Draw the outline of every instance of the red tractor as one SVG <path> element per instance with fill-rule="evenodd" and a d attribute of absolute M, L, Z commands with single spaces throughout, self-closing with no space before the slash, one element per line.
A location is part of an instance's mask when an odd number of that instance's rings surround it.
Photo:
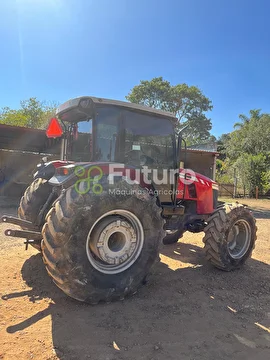
<path fill-rule="evenodd" d="M 47 271 L 57 286 L 72 298 L 94 304 L 103 301 L 113 301 L 134 293 L 144 281 L 152 266 L 158 258 L 161 245 L 177 242 L 185 231 L 196 232 L 204 231 L 205 254 L 208 260 L 216 267 L 228 271 L 241 267 L 250 256 L 256 240 L 256 224 L 251 212 L 243 205 L 226 205 L 218 202 L 218 187 L 216 182 L 191 170 L 179 169 L 183 141 L 181 135 L 176 136 L 175 127 L 177 120 L 173 114 L 130 103 L 91 97 L 81 97 L 68 101 L 59 107 L 47 130 L 47 137 L 62 137 L 62 149 L 61 160 L 49 162 L 45 160 L 38 167 L 32 183 L 26 190 L 21 200 L 17 218 L 4 216 L 2 221 L 20 225 L 23 230 L 6 230 L 6 235 L 26 238 L 26 245 L 30 244 L 41 251 Z"/>

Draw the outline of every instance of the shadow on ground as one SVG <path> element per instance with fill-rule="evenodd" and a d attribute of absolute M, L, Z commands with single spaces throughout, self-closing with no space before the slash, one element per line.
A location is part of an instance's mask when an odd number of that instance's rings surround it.
<path fill-rule="evenodd" d="M 174 271 L 163 263 L 157 265 L 147 284 L 141 288 L 137 295 L 120 302 L 90 306 L 68 298 L 52 283 L 46 272 L 39 254 L 31 256 L 24 264 L 22 270 L 23 278 L 31 290 L 3 295 L 3 299 L 8 301 L 14 298 L 27 296 L 31 302 L 46 298 L 52 299 L 47 309 L 6 329 L 11 334 L 29 327 L 47 316 L 52 316 L 52 336 L 55 350 L 59 359 L 76 360 L 90 359 L 94 360 L 135 359 L 198 359 L 202 360 L 223 359 L 268 359 L 270 352 L 270 335 L 265 329 L 270 326 L 269 308 L 270 294 L 270 279 L 269 266 L 261 262 L 251 259 L 243 269 L 228 274 L 214 269 L 205 263 L 201 247 L 178 243 L 164 248 L 162 252 L 163 256 L 169 256 L 176 261 L 181 261 L 182 266 L 187 266 Z"/>
<path fill-rule="evenodd" d="M 270 210 L 260 209 L 251 209 L 253 214 L 256 219 L 270 219 Z"/>

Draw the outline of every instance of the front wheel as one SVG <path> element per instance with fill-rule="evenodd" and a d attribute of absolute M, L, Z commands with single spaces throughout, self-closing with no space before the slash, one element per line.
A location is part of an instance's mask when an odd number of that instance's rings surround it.
<path fill-rule="evenodd" d="M 81 195 L 76 192 L 74 187 L 69 188 L 55 203 L 48 215 L 42 231 L 43 237 L 42 245 L 44 261 L 48 272 L 53 279 L 56 285 L 72 298 L 93 304 L 103 301 L 108 302 L 122 298 L 137 291 L 137 289 L 143 282 L 155 261 L 159 259 L 159 252 L 164 233 L 163 226 L 165 221 L 160 217 L 161 210 L 156 204 L 156 199 L 140 188 L 134 188 L 124 182 L 120 184 L 122 194 L 106 191 L 99 195 L 92 193 Z"/>
<path fill-rule="evenodd" d="M 186 230 L 180 229 L 172 231 L 168 230 L 166 231 L 166 235 L 163 240 L 163 244 L 165 245 L 169 245 L 172 244 L 177 243 L 180 238 L 182 238 L 185 231 Z"/>
<path fill-rule="evenodd" d="M 218 268 L 226 271 L 230 271 L 241 267 L 251 255 L 255 245 L 257 228 L 256 225 L 255 220 L 250 211 L 244 206 L 240 204 L 226 204 L 221 208 L 217 209 L 208 220 L 208 224 L 204 230 L 205 234 L 203 241 L 205 244 L 204 250 L 205 250 L 207 260 L 213 265 Z"/>

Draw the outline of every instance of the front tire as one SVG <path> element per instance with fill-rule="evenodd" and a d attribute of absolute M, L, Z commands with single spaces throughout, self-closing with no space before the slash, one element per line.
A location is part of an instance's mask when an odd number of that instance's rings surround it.
<path fill-rule="evenodd" d="M 205 243 L 204 252 L 205 250 L 207 260 L 213 265 L 218 268 L 225 271 L 230 271 L 241 267 L 251 255 L 255 245 L 257 228 L 255 220 L 251 213 L 247 208 L 240 204 L 226 204 L 214 212 L 208 220 L 208 224 L 204 230 L 205 234 L 203 241 Z"/>
<path fill-rule="evenodd" d="M 172 231 L 167 231 L 166 235 L 163 240 L 163 244 L 165 245 L 169 245 L 172 244 L 177 243 L 180 238 L 182 238 L 185 231 L 182 229 L 178 229 L 180 230 Z"/>
<path fill-rule="evenodd" d="M 161 217 L 161 210 L 156 204 L 156 199 L 138 187 L 132 187 L 124 182 L 118 185 L 127 193 L 118 195 L 105 191 L 99 195 L 88 193 L 84 195 L 79 195 L 72 186 L 57 200 L 48 214 L 42 232 L 43 236 L 42 247 L 44 261 L 48 272 L 57 286 L 69 296 L 75 299 L 93 304 L 103 301 L 109 302 L 115 300 L 122 299 L 126 296 L 135 293 L 146 277 L 155 261 L 159 259 L 159 250 L 165 233 L 163 229 L 164 221 Z"/>

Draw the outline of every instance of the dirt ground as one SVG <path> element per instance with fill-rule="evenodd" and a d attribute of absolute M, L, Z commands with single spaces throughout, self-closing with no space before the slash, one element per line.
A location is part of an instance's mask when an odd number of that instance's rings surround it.
<path fill-rule="evenodd" d="M 225 273 L 215 269 L 206 263 L 202 249 L 202 234 L 186 234 L 181 242 L 164 248 L 161 255 L 162 262 L 154 268 L 148 283 L 133 297 L 120 302 L 93 306 L 80 303 L 67 297 L 55 286 L 47 275 L 40 255 L 33 249 L 24 252 L 23 240 L 17 239 L 7 239 L 2 232 L 9 226 L 0 224 L 0 359 L 77 360 L 90 359 L 94 360 L 141 359 L 221 360 L 225 359 L 246 360 L 266 360 L 270 358 L 270 201 L 253 201 L 249 203 L 256 208 L 254 213 L 257 219 L 258 233 L 258 241 L 252 257 L 242 269 L 231 273 Z M 16 214 L 16 201 L 6 198 L 0 205 L 0 213 Z"/>

